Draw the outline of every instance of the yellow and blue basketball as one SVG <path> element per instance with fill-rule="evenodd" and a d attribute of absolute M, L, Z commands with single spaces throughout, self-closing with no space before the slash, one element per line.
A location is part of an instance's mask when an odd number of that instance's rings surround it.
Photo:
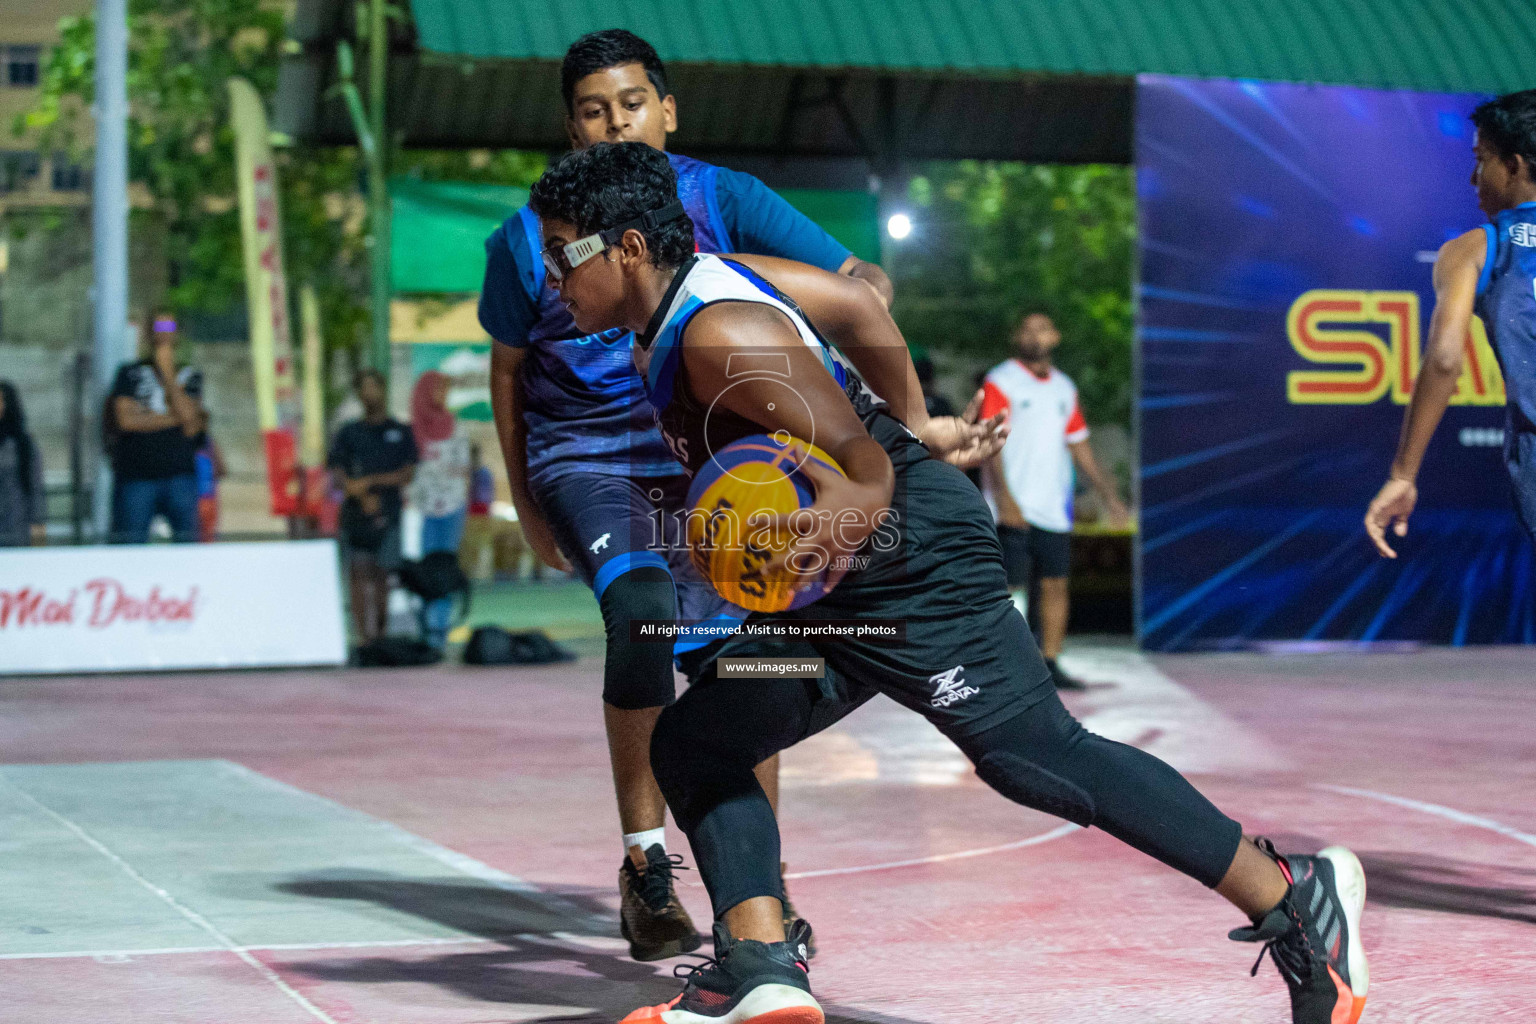
<path fill-rule="evenodd" d="M 825 594 L 824 571 L 811 581 L 795 581 L 787 572 L 764 573 L 763 565 L 788 548 L 796 536 L 786 528 L 770 529 L 764 520 L 811 506 L 815 499 L 814 486 L 800 469 L 801 451 L 841 475 L 846 475 L 829 455 L 812 445 L 780 433 L 777 437 L 750 435 L 721 448 L 694 477 L 688 495 L 687 539 L 693 563 L 723 598 L 750 611 L 777 612 L 810 604 Z"/>

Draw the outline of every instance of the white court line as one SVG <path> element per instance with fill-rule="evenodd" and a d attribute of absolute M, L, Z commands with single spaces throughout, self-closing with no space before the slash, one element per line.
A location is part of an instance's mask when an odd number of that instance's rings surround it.
<path fill-rule="evenodd" d="M 787 880 L 854 874 L 938 863 L 981 856 L 1029 847 L 1045 843 L 1080 830 L 1080 826 L 1068 823 L 1043 834 L 1007 844 L 907 860 L 870 865 L 786 873 L 783 877 Z"/>
<path fill-rule="evenodd" d="M 122 961 L 141 956 L 156 956 L 218 952 L 252 952 L 317 951 L 469 945 L 506 945 L 509 939 L 558 948 L 574 946 L 589 949 L 621 951 L 628 946 L 618 937 L 589 936 L 568 932 L 554 932 L 547 935 L 536 933 L 521 933 L 490 937 L 426 937 L 402 939 L 263 944 L 231 947 L 220 946 L 176 947 L 137 949 L 67 951 L 0 954 L 0 960 L 67 959 L 102 958 Z"/>
<path fill-rule="evenodd" d="M 285 981 L 273 970 L 248 951 L 237 945 L 234 940 L 197 912 L 181 903 L 168 891 L 152 883 L 122 858 L 74 822 L 50 808 L 25 791 L 21 789 L 0 773 L 1 780 L 23 798 L 70 831 L 92 848 L 111 861 L 133 880 L 174 909 L 191 923 L 213 937 L 222 947 L 235 955 L 323 1024 L 338 1024 L 335 1020 Z"/>
<path fill-rule="evenodd" d="M 229 947 L 217 946 L 48 952 L 0 954 L 0 960 L 95 958 L 129 959 L 134 957 L 217 952 L 261 952 L 366 949 L 371 948 L 490 944 L 500 943 L 500 939 L 472 937 L 425 937 L 410 939 L 274 944 Z"/>
<path fill-rule="evenodd" d="M 612 920 L 599 913 L 593 913 L 558 895 L 547 893 L 531 883 L 464 854 L 431 841 L 385 819 L 378 818 L 349 806 L 265 775 L 237 762 L 219 759 L 218 763 L 253 783 L 322 805 L 331 811 L 366 818 L 375 829 L 391 836 L 402 844 L 467 876 L 489 883 L 494 887 L 536 898 L 552 912 L 575 918 L 590 925 L 608 926 Z"/>
<path fill-rule="evenodd" d="M 1474 815 L 1444 806 L 1363 789 L 1325 784 L 1317 784 L 1314 788 L 1360 797 L 1419 811 L 1463 824 L 1493 832 L 1536 848 L 1536 836 L 1521 831 L 1492 819 Z"/>

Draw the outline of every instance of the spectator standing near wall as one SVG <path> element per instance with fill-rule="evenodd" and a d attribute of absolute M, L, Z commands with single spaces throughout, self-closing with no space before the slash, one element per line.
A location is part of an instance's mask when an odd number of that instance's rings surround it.
<path fill-rule="evenodd" d="M 158 514 L 166 519 L 175 541 L 187 542 L 199 539 L 198 492 L 195 459 L 209 420 L 202 403 L 203 376 L 195 367 L 176 365 L 177 324 L 173 314 L 163 311 L 156 313 L 141 339 L 141 359 L 119 368 L 104 415 L 104 431 L 114 476 L 111 539 L 115 543 L 147 543 L 153 518 Z"/>
<path fill-rule="evenodd" d="M 471 484 L 470 444 L 465 430 L 448 407 L 449 379 L 439 371 L 426 371 L 417 379 L 412 396 L 412 430 L 420 458 L 410 494 L 412 502 L 423 514 L 420 550 L 423 557 L 434 552 L 458 552 L 464 531 Z M 444 648 L 454 599 L 450 597 L 427 602 L 422 611 L 423 640 L 437 649 Z"/>
<path fill-rule="evenodd" d="M 339 515 L 339 541 L 348 572 L 352 611 L 357 637 L 362 644 L 383 637 L 387 623 L 390 575 L 400 566 L 402 493 L 413 477 L 419 453 L 410 428 L 388 415 L 384 378 L 374 370 L 364 370 L 358 373 L 354 387 L 363 409 L 363 418 L 344 424 L 333 439 L 327 462 L 338 488 L 346 494 Z"/>
<path fill-rule="evenodd" d="M 1113 524 L 1122 527 L 1129 517 L 1113 480 L 1099 466 L 1088 442 L 1089 430 L 1080 408 L 1075 383 L 1051 362 L 1062 337 L 1049 315 L 1038 311 L 1025 314 L 1013 332 L 1016 356 L 994 367 L 984 379 L 983 418 L 1007 410 L 1012 431 L 1003 449 L 987 465 L 984 491 L 997 519 L 1009 586 L 1022 613 L 1032 584 L 1038 583 L 1039 645 L 1059 689 L 1082 689 L 1082 684 L 1065 673 L 1057 663 L 1065 639 L 1069 610 L 1068 582 L 1075 466 L 1093 483 Z"/>
<path fill-rule="evenodd" d="M 0 546 L 41 545 L 45 540 L 45 494 L 43 485 L 41 453 L 27 428 L 24 410 L 14 385 L 8 381 L 0 381 Z"/>

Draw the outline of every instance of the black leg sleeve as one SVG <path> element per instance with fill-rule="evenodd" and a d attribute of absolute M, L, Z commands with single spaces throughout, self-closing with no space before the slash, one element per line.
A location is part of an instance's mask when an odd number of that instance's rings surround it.
<path fill-rule="evenodd" d="M 1011 800 L 1082 824 L 1096 826 L 1135 848 L 1212 888 L 1218 884 L 1229 868 L 1241 838 L 1241 826 L 1221 812 L 1173 768 L 1148 753 L 1089 733 L 1073 718 L 1053 692 L 1030 709 L 985 732 L 955 741 L 977 766 L 978 776 Z"/>
<path fill-rule="evenodd" d="M 633 620 L 674 621 L 678 615 L 673 577 L 664 568 L 644 566 L 624 573 L 616 578 L 603 590 L 599 602 L 605 625 L 606 637 L 603 701 L 624 711 L 666 706 L 674 700 L 675 690 L 671 643 L 632 641 L 630 625 Z"/>
<path fill-rule="evenodd" d="M 815 683 L 797 679 L 746 679 L 697 683 L 659 716 L 651 741 L 652 770 L 679 826 L 688 837 L 699 872 L 710 895 L 716 920 L 740 902 L 759 896 L 781 897 L 779 832 L 773 810 L 753 772 L 756 765 L 802 738 L 810 730 L 816 695 Z"/>

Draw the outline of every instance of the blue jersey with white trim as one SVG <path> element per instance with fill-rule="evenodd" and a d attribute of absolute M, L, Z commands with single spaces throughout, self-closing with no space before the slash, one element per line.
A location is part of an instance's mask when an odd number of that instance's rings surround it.
<path fill-rule="evenodd" d="M 1488 250 L 1478 287 L 1475 311 L 1482 321 L 1503 374 L 1507 397 L 1506 454 L 1517 441 L 1517 435 L 1536 435 L 1536 202 L 1528 202 L 1497 214 L 1485 228 Z"/>
<path fill-rule="evenodd" d="M 528 334 L 528 352 L 522 373 L 529 476 L 552 477 L 575 471 L 591 471 L 638 477 L 676 474 L 677 468 L 656 427 L 654 414 L 634 369 L 632 355 L 633 333 L 623 328 L 583 335 L 544 274 L 539 219 L 525 208 L 517 215 L 535 259 L 538 319 Z M 683 156 L 667 154 L 678 179 L 678 194 L 694 227 L 696 249 L 706 252 L 723 252 L 732 245 L 722 224 L 715 196 L 716 166 Z"/>
<path fill-rule="evenodd" d="M 646 333 L 634 345 L 634 360 L 655 411 L 656 421 L 668 448 L 691 476 L 709 460 L 710 452 L 741 438 L 762 432 L 764 426 L 722 408 L 705 406 L 691 393 L 682 370 L 682 348 L 686 331 L 694 316 L 702 309 L 719 302 L 752 302 L 772 306 L 786 315 L 804 343 L 819 355 L 822 365 L 844 391 L 860 418 L 866 420 L 885 405 L 841 355 L 819 335 L 794 302 L 749 268 L 737 262 L 710 255 L 699 255 L 679 268 Z M 742 376 L 774 375 L 770 359 L 753 360 Z M 788 385 L 787 366 L 781 375 Z"/>

